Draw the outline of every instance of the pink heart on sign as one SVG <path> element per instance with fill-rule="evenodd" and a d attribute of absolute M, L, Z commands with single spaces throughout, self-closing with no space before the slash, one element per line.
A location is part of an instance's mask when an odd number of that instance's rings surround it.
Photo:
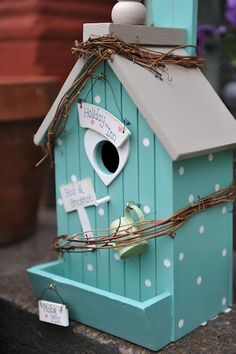
<path fill-rule="evenodd" d="M 122 132 L 123 131 L 123 127 L 121 126 L 119 126 L 118 129 L 119 132 Z"/>
<path fill-rule="evenodd" d="M 91 120 L 91 124 L 94 125 L 95 124 L 95 120 Z"/>

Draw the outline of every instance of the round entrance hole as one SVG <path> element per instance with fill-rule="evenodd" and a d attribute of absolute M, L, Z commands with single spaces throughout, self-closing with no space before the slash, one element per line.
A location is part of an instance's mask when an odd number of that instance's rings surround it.
<path fill-rule="evenodd" d="M 111 142 L 107 141 L 104 141 L 99 144 L 100 160 L 100 161 L 105 168 L 105 169 L 111 173 L 115 173 L 118 168 L 119 164 L 119 154 L 116 148 Z"/>

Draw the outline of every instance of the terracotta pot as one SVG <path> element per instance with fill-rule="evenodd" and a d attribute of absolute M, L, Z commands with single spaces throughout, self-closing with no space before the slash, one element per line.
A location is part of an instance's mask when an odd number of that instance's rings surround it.
<path fill-rule="evenodd" d="M 75 56 L 71 54 L 71 48 L 75 40 L 81 40 L 83 24 L 90 22 L 111 22 L 111 10 L 117 0 L 71 0 L 67 1 L 55 0 L 26 0 L 22 1 L 16 0 L 1 0 L 0 5 L 0 75 L 48 75 L 59 76 L 63 82 L 76 60 Z"/>
<path fill-rule="evenodd" d="M 109 22 L 112 7 L 117 0 L 80 0 L 70 0 L 66 2 L 58 0 L 27 0 L 23 1 L 13 0 L 1 0 L 0 6 L 0 127 L 1 155 L 0 180 L 1 203 L 0 210 L 0 245 L 23 237 L 30 234 L 34 229 L 37 211 L 37 207 L 41 193 L 42 170 L 34 168 L 34 164 L 41 156 L 40 149 L 33 145 L 32 138 L 54 99 L 58 90 L 58 81 L 63 82 L 76 60 L 70 49 L 76 39 L 81 40 L 83 23 L 90 22 Z M 44 75 L 57 76 L 56 80 Z M 14 77 L 5 79 L 1 77 L 6 75 Z M 36 77 L 28 77 L 32 74 Z"/>
<path fill-rule="evenodd" d="M 47 112 L 58 91 L 58 79 L 47 77 L 25 77 L 23 78 L 0 78 L 0 131 L 1 151 L 0 186 L 1 203 L 0 208 L 0 245 L 2 245 L 30 235 L 33 231 L 35 227 L 38 207 L 40 200 L 42 189 L 43 169 L 34 167 L 36 163 L 42 156 L 41 149 L 33 145 L 33 136 L 46 112 Z"/>

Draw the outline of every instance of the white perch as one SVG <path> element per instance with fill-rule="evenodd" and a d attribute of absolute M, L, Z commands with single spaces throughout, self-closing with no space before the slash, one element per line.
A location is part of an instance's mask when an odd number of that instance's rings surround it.
<path fill-rule="evenodd" d="M 110 196 L 106 196 L 102 198 L 98 200 L 97 199 L 95 205 L 96 207 L 102 204 L 106 203 L 110 201 Z"/>
<path fill-rule="evenodd" d="M 92 239 L 93 238 L 93 234 L 91 230 L 92 230 L 88 215 L 88 214 L 85 207 L 78 207 L 77 210 L 81 225 L 83 231 L 86 235 L 88 239 Z M 110 196 L 106 196 L 98 200 L 96 200 L 95 205 L 96 207 L 102 204 L 106 203 L 110 201 Z"/>

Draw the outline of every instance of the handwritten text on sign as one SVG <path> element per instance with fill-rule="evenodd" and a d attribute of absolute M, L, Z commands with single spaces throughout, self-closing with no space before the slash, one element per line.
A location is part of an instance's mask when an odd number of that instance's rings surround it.
<path fill-rule="evenodd" d="M 93 205 L 95 205 L 96 201 L 96 196 L 92 183 L 91 179 L 88 178 L 77 182 L 66 185 L 60 187 L 60 190 L 63 202 L 64 207 L 66 212 L 70 212 L 79 209 L 77 208 L 85 207 Z"/>
<path fill-rule="evenodd" d="M 38 301 L 39 316 L 39 320 L 45 322 L 51 323 L 57 325 L 66 327 L 69 326 L 69 319 L 68 310 L 66 306 L 65 305 L 47 301 L 41 300 Z"/>
<path fill-rule="evenodd" d="M 83 104 L 78 104 L 78 108 L 80 124 L 82 128 L 88 128 L 94 130 L 102 135 L 110 141 L 117 147 L 121 146 L 125 142 L 129 136 L 130 132 L 124 125 L 121 121 L 116 118 L 110 113 L 102 108 L 92 104 L 86 103 L 81 103 Z"/>

